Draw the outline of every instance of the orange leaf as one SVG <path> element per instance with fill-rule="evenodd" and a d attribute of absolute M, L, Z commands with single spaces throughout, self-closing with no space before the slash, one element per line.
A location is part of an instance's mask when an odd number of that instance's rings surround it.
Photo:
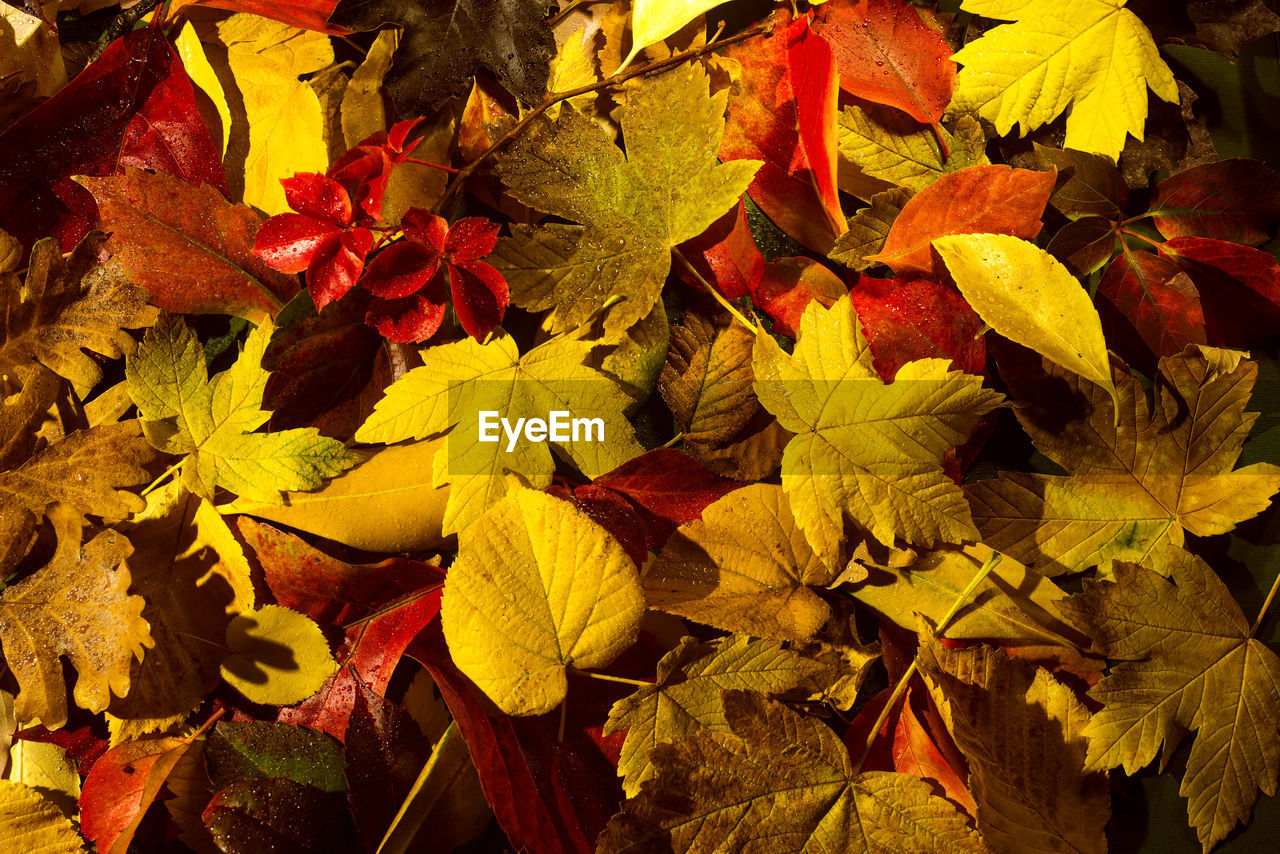
<path fill-rule="evenodd" d="M 943 176 L 910 199 L 894 222 L 881 252 L 866 259 L 887 265 L 901 276 L 922 276 L 945 281 L 948 275 L 946 267 L 932 249 L 932 240 L 946 235 L 982 233 L 1011 235 L 1030 240 L 1041 230 L 1041 217 L 1056 182 L 1056 171 L 1039 172 L 998 165 L 976 165 Z"/>
<path fill-rule="evenodd" d="M 895 770 L 936 782 L 941 788 L 944 795 L 971 816 L 976 816 L 976 805 L 964 779 L 947 761 L 913 711 L 910 694 L 899 713 L 893 740 L 892 753 Z"/>

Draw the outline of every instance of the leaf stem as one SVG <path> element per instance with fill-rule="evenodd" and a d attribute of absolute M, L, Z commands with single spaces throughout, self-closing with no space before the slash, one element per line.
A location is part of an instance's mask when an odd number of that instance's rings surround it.
<path fill-rule="evenodd" d="M 707 282 L 704 278 L 683 255 L 678 249 L 672 248 L 672 255 L 699 284 L 736 319 L 740 322 L 754 335 L 759 335 L 758 327 L 741 314 L 714 286 Z"/>
<path fill-rule="evenodd" d="M 671 448 L 682 441 L 684 438 L 684 432 L 680 432 L 658 447 L 663 448 Z"/>
<path fill-rule="evenodd" d="M 624 684 L 640 687 L 651 687 L 654 683 L 611 675 L 592 671 L 581 670 L 571 667 L 566 668 L 567 672 L 574 675 L 583 676 L 599 680 Z"/>
<path fill-rule="evenodd" d="M 185 460 L 185 455 L 163 472 L 144 489 L 139 495 L 139 497 L 144 497 L 160 485 L 179 469 Z"/>
<path fill-rule="evenodd" d="M 454 175 L 458 174 L 459 170 L 442 164 L 433 163 L 429 161 L 413 158 L 405 158 L 399 162 L 408 163 L 430 167 Z"/>
<path fill-rule="evenodd" d="M 870 731 L 854 767 L 854 774 L 858 773 L 869 755 L 878 733 L 907 687 L 910 680 L 919 669 L 919 650 L 910 665 L 898 681 Z M 941 638 L 946 628 L 958 612 L 967 602 L 976 589 L 1002 559 L 1000 552 L 993 552 L 982 565 L 939 622 L 936 631 L 937 637 Z"/>
<path fill-rule="evenodd" d="M 1249 632 L 1248 636 L 1253 637 L 1259 629 L 1270 607 L 1277 596 L 1278 591 L 1280 591 L 1280 574 L 1278 574 L 1270 589 L 1268 594 L 1261 607 L 1260 611 Z"/>
<path fill-rule="evenodd" d="M 1138 239 L 1152 246 L 1159 247 L 1161 243 L 1151 239 L 1137 232 L 1125 228 L 1122 226 L 1117 229 L 1120 234 Z"/>
<path fill-rule="evenodd" d="M 548 93 L 540 104 L 521 117 L 513 126 L 473 160 L 458 170 L 457 174 L 451 179 L 435 208 L 438 212 L 458 191 L 464 181 L 482 164 L 518 135 L 530 124 L 556 103 L 581 95 L 616 86 L 634 78 L 663 71 L 732 44 L 767 33 L 772 30 L 772 15 L 764 21 L 739 33 L 675 55 L 671 57 L 617 73 L 606 79 L 561 92 Z"/>

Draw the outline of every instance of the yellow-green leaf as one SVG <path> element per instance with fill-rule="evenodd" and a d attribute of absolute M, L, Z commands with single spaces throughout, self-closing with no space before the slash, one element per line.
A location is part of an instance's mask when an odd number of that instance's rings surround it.
<path fill-rule="evenodd" d="M 941 237 L 932 241 L 963 295 L 985 323 L 1000 334 L 1031 349 L 1107 390 L 1119 407 L 1100 319 L 1087 291 L 1058 260 L 1026 240 L 1007 235 L 971 234 Z"/>
<path fill-rule="evenodd" d="M 243 201 L 272 216 L 289 210 L 280 181 L 298 172 L 324 172 L 329 166 L 324 117 L 319 97 L 303 78 L 333 63 L 334 56 L 328 35 L 301 30 L 252 14 L 236 14 L 217 25 L 218 39 L 226 46 L 228 62 L 244 106 L 249 151 L 243 155 Z"/>
<path fill-rule="evenodd" d="M 839 122 L 838 149 L 841 157 L 856 167 L 866 176 L 917 192 L 945 174 L 970 166 L 989 162 L 985 153 L 986 140 L 978 123 L 971 118 L 962 118 L 957 124 L 954 136 L 939 125 L 935 130 L 919 126 L 903 114 L 884 108 L 865 109 L 857 105 L 847 105 L 842 111 Z M 939 142 L 946 144 L 951 153 L 945 157 Z"/>
<path fill-rule="evenodd" d="M 644 48 L 666 39 L 709 10 L 721 4 L 724 0 L 637 0 L 632 4 L 631 49 L 623 64 L 628 65 Z"/>
<path fill-rule="evenodd" d="M 942 471 L 942 454 L 965 440 L 976 420 L 999 404 L 1001 395 L 982 386 L 982 378 L 951 370 L 948 360 L 930 359 L 906 363 L 891 383 L 883 383 L 873 367 L 872 356 L 849 296 L 826 308 L 812 301 L 803 316 L 794 353 L 788 356 L 769 335 L 757 335 L 754 354 L 755 388 L 762 405 L 787 429 L 797 434 L 785 447 L 781 479 L 797 521 L 818 557 L 830 567 L 840 567 L 846 518 L 857 524 L 888 546 L 899 540 L 928 547 L 938 541 L 961 542 L 978 538 L 968 507 L 958 486 Z"/>
<path fill-rule="evenodd" d="M 338 668 L 323 633 L 316 623 L 303 615 L 277 605 L 267 605 L 260 609 L 242 612 L 234 617 L 226 627 L 225 642 L 230 653 L 220 668 L 223 679 L 252 702 L 267 705 L 293 705 L 313 695 Z"/>
<path fill-rule="evenodd" d="M 81 790 L 79 773 L 76 764 L 68 756 L 65 748 L 55 744 L 25 739 L 17 739 L 9 750 L 9 767 L 4 778 L 31 787 L 70 817 L 75 814 Z"/>
<path fill-rule="evenodd" d="M 1015 22 L 996 27 L 963 47 L 952 58 L 963 66 L 957 76 L 950 113 L 975 113 L 994 123 L 1001 136 L 1009 133 L 1017 123 L 1022 135 L 1051 121 L 1069 107 L 1064 147 L 1118 158 L 1128 133 L 1142 141 L 1148 109 L 1147 87 L 1166 102 L 1177 104 L 1180 96 L 1171 71 L 1161 57 L 1148 29 L 1134 13 L 1124 8 L 1128 0 L 964 0 L 960 8 L 984 17 Z"/>
<path fill-rule="evenodd" d="M 1280 757 L 1280 658 L 1251 633 L 1249 622 L 1220 579 L 1203 560 L 1179 549 L 1170 549 L 1163 561 L 1169 577 L 1132 564 L 1116 563 L 1112 581 L 1086 581 L 1086 590 L 1067 604 L 1078 620 L 1090 632 L 1098 649 L 1114 662 L 1108 675 L 1088 693 L 1104 706 L 1089 721 L 1087 768 L 1099 771 L 1120 766 L 1131 775 L 1161 755 L 1163 766 L 1188 732 L 1196 732 L 1179 794 L 1187 798 L 1189 817 L 1206 852 L 1231 832 L 1238 822 L 1247 822 L 1259 790 L 1275 793 Z"/>
<path fill-rule="evenodd" d="M 570 503 L 540 492 L 520 488 L 459 534 L 459 553 L 447 576 L 441 607 L 443 629 L 454 663 L 507 714 L 528 715 L 551 711 L 565 698 L 568 667 L 583 669 L 604 667 L 635 641 L 645 606 L 637 568 L 616 539 Z"/>
<path fill-rule="evenodd" d="M 182 482 L 195 494 L 212 501 L 216 490 L 222 487 L 242 496 L 263 501 L 280 501 L 282 491 L 312 489 L 355 464 L 357 458 L 335 440 L 323 436 L 312 427 L 267 433 L 254 432 L 271 417 L 261 407 L 268 374 L 261 366 L 262 357 L 274 329 L 268 320 L 251 333 L 234 365 L 210 380 L 200 342 L 179 317 L 164 317 L 150 330 L 136 353 L 127 360 L 126 371 L 130 396 L 138 407 L 146 436 L 153 446 L 164 452 L 181 456 Z"/>
<path fill-rule="evenodd" d="M 0 780 L 0 837 L 9 849 L 27 854 L 82 854 L 86 851 L 83 841 L 68 818 L 54 805 L 34 790 L 20 783 L 7 780 Z"/>

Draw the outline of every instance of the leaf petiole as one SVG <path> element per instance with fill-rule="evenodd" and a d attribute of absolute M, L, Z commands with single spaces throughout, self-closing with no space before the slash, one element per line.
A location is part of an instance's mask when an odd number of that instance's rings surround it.
<path fill-rule="evenodd" d="M 1270 589 L 1268 594 L 1254 622 L 1249 631 L 1248 636 L 1251 637 L 1255 636 L 1261 625 L 1269 609 L 1280 590 L 1280 574 L 1278 574 Z"/>
<path fill-rule="evenodd" d="M 697 271 L 678 249 L 672 249 L 672 255 L 699 284 L 723 307 L 735 318 L 740 322 L 754 335 L 759 335 L 758 327 L 741 314 L 726 298 Z"/>
<path fill-rule="evenodd" d="M 140 492 L 139 497 L 144 497 L 161 485 L 180 468 L 186 458 L 184 456 L 163 472 L 144 489 Z"/>
<path fill-rule="evenodd" d="M 572 667 L 567 667 L 566 670 L 569 674 L 588 677 L 599 680 L 612 682 L 640 687 L 651 687 L 654 683 L 591 671 L 579 670 Z"/>

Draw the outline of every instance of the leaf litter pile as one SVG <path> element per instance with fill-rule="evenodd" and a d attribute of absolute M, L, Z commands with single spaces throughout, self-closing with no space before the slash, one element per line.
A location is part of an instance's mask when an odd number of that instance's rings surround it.
<path fill-rule="evenodd" d="M 1275 414 L 1252 398 L 1279 383 L 1280 277 L 1272 228 L 1280 217 L 1280 176 L 1261 161 L 1220 156 L 1170 55 L 1233 59 L 1280 28 L 1270 4 L 1037 0 L 750 2 L 463 0 L 177 0 L 131 4 L 12 1 L 0 13 L 0 849 L 31 854 L 157 852 L 1078 852 L 1161 850 L 1273 850 L 1280 737 L 1276 529 Z"/>

